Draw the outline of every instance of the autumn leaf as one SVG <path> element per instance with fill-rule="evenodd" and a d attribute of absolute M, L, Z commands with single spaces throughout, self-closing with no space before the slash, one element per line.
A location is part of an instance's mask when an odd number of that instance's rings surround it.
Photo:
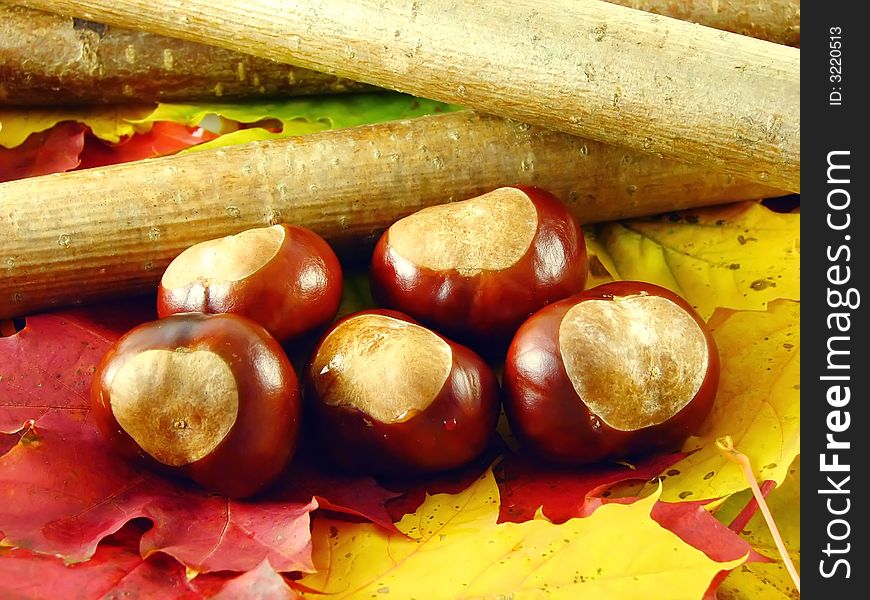
<path fill-rule="evenodd" d="M 721 373 L 718 393 L 711 416 L 702 434 L 687 441 L 682 450 L 695 452 L 670 468 L 665 476 L 662 498 L 671 501 L 721 498 L 749 487 L 739 466 L 727 460 L 716 448 L 715 440 L 730 434 L 737 449 L 749 457 L 758 480 L 772 480 L 780 484 L 784 481 L 790 464 L 800 451 L 800 334 L 800 303 L 785 300 L 770 302 L 767 311 L 748 311 L 718 310 L 709 321 L 721 357 Z"/>
<path fill-rule="evenodd" d="M 506 451 L 495 460 L 493 470 L 500 496 L 498 522 L 526 522 L 542 516 L 554 523 L 563 523 L 573 518 L 589 516 L 602 505 L 613 500 L 609 497 L 612 486 L 632 481 L 645 482 L 681 459 L 685 454 L 651 456 L 632 465 L 624 463 L 571 468 L 551 465 Z M 651 513 L 654 520 L 715 560 L 722 562 L 749 555 L 749 560 L 765 560 L 733 532 L 723 525 L 697 502 L 664 503 L 657 502 Z M 457 494 L 473 483 L 493 461 L 492 455 L 465 468 L 442 474 L 430 475 L 403 487 L 400 482 L 385 482 L 386 487 L 403 490 L 403 494 L 386 505 L 398 521 L 404 514 L 416 511 L 428 495 L 439 493 Z M 636 502 L 637 496 L 615 500 L 626 503 Z"/>
<path fill-rule="evenodd" d="M 85 561 L 94 554 L 99 541 L 135 518 L 146 517 L 155 524 L 141 539 L 140 549 L 144 556 L 160 551 L 171 555 L 197 571 L 232 570 L 243 571 L 253 568 L 264 558 L 269 557 L 277 568 L 290 571 L 310 569 L 309 513 L 317 504 L 262 500 L 256 503 L 246 503 L 208 494 L 194 487 L 170 481 L 133 467 L 115 457 L 91 422 L 86 419 L 86 409 L 73 411 L 52 411 L 40 418 L 33 431 L 23 436 L 21 442 L 0 459 L 0 526 L 4 544 L 62 556 L 69 562 Z"/>
<path fill-rule="evenodd" d="M 48 130 L 60 123 L 67 122 L 81 123 L 89 128 L 97 138 L 113 143 L 137 133 L 148 131 L 152 123 L 136 123 L 135 120 L 143 118 L 154 110 L 153 106 L 134 106 L 107 107 L 102 106 L 92 107 L 64 108 L 0 109 L 0 146 L 7 148 L 14 148 L 22 144 L 32 134 Z"/>
<path fill-rule="evenodd" d="M 59 598 L 118 600 L 129 598 L 172 598 L 176 600 L 198 600 L 207 598 L 244 600 L 293 599 L 298 597 L 283 578 L 265 560 L 253 569 L 240 575 L 227 572 L 190 577 L 182 564 L 167 556 L 160 554 L 144 559 L 139 554 L 137 542 L 142 533 L 141 528 L 134 524 L 111 536 L 99 546 L 94 556 L 89 561 L 73 565 L 66 564 L 58 557 L 36 554 L 22 549 L 0 548 L 0 596 L 5 600 L 55 600 Z"/>
<path fill-rule="evenodd" d="M 255 126 L 228 133 L 213 141 L 191 148 L 186 151 L 198 151 L 218 147 L 268 139 L 273 139 L 394 120 L 418 117 L 430 114 L 457 110 L 461 107 L 393 92 L 378 92 L 291 98 L 277 102 L 265 102 L 238 104 L 200 104 L 196 105 L 162 104 L 150 115 L 144 118 L 143 122 L 164 120 L 198 126 L 207 116 L 214 115 L 242 124 L 256 124 L 262 122 L 277 121 L 281 124 L 280 132 Z"/>
<path fill-rule="evenodd" d="M 59 598 L 122 598 L 134 592 L 137 597 L 192 598 L 199 597 L 188 583 L 183 566 L 167 556 L 156 556 L 143 561 L 136 547 L 134 537 L 142 534 L 136 527 L 130 527 L 100 546 L 91 560 L 71 567 L 57 557 L 37 554 L 22 549 L 0 548 L 0 596 L 6 600 L 55 600 Z"/>
<path fill-rule="evenodd" d="M 761 564 L 746 564 L 731 572 L 719 589 L 719 600 L 771 600 L 798 599 L 799 594 L 779 557 L 775 543 L 761 514 L 757 512 L 741 530 L 741 535 L 763 554 L 772 558 L 772 562 Z M 767 497 L 767 502 L 790 556 L 796 567 L 800 569 L 800 459 L 799 455 L 791 466 L 783 484 L 774 489 Z M 718 518 L 728 522 L 748 499 L 742 494 L 726 502 L 716 514 Z"/>
<path fill-rule="evenodd" d="M 321 570 L 301 578 L 299 585 L 332 598 L 458 598 L 491 597 L 502 594 L 517 598 L 529 597 L 580 598 L 636 598 L 654 589 L 661 600 L 700 597 L 719 569 L 730 569 L 742 562 L 742 558 L 728 563 L 716 563 L 654 522 L 649 516 L 658 494 L 629 505 L 607 504 L 586 519 L 573 519 L 557 526 L 542 518 L 523 523 L 496 523 L 499 509 L 498 486 L 490 470 L 466 490 L 456 495 L 437 495 L 428 498 L 416 513 L 406 515 L 396 526 L 409 537 L 388 534 L 370 524 L 351 524 L 319 518 L 314 527 L 315 561 Z M 619 551 L 613 552 L 615 540 L 620 544 Z"/>
<path fill-rule="evenodd" d="M 88 407 L 87 395 L 94 367 L 113 341 L 136 324 L 156 318 L 155 303 L 132 298 L 128 301 L 97 305 L 86 309 L 75 309 L 60 313 L 38 315 L 27 319 L 27 326 L 14 336 L 0 338 L 0 432 L 9 433 L 20 431 L 28 420 L 39 420 L 47 413 L 60 410 L 86 411 Z"/>
<path fill-rule="evenodd" d="M 97 107 L 64 109 L 0 110 L 0 181 L 70 170 L 74 168 L 89 168 L 172 154 L 181 151 L 196 151 L 254 141 L 292 136 L 455 110 L 459 107 L 397 93 L 370 93 L 289 98 L 280 101 L 237 104 L 164 104 L 115 108 Z M 87 131 L 84 147 L 59 143 L 65 139 L 61 135 L 69 126 Z M 215 120 L 208 127 L 219 125 L 221 119 L 238 129 L 218 135 L 198 126 L 208 118 Z"/>
<path fill-rule="evenodd" d="M 521 522 L 533 519 L 539 510 L 550 522 L 561 523 L 573 518 L 588 516 L 602 503 L 592 500 L 615 484 L 635 480 L 648 481 L 683 458 L 686 454 L 669 454 L 650 457 L 632 465 L 614 463 L 576 468 L 568 468 L 545 464 L 537 460 L 510 455 L 494 467 L 501 497 L 499 517 L 499 522 Z"/>
<path fill-rule="evenodd" d="M 174 154 L 181 150 L 215 139 L 217 135 L 200 128 L 169 122 L 157 122 L 147 131 L 129 137 L 116 144 L 110 144 L 88 135 L 81 157 L 80 169 L 104 166 Z"/>
<path fill-rule="evenodd" d="M 47 174 L 72 170 L 79 165 L 80 155 L 83 150 L 86 130 L 84 126 L 74 123 L 64 123 L 47 131 L 36 133 L 29 137 L 24 143 L 13 149 L 0 147 L 0 182 Z"/>
<path fill-rule="evenodd" d="M 301 122 L 320 123 L 324 129 L 336 129 L 402 118 L 411 118 L 439 112 L 446 112 L 461 109 L 459 107 L 395 92 L 375 92 L 344 95 L 301 96 L 268 102 L 228 103 L 201 103 L 193 105 L 162 103 L 154 111 L 136 122 L 148 122 L 169 121 L 197 126 L 207 115 L 216 115 L 241 123 L 256 123 L 266 120 L 275 120 L 285 123 Z"/>
<path fill-rule="evenodd" d="M 618 279 L 619 273 L 612 259 L 596 233 L 596 228 L 590 226 L 583 228 L 587 254 L 588 266 L 587 279 L 585 283 L 585 289 L 589 289 L 608 282 Z"/>
<path fill-rule="evenodd" d="M 284 571 L 310 570 L 309 513 L 319 505 L 312 497 L 322 497 L 329 508 L 390 524 L 384 504 L 393 495 L 368 478 L 345 476 L 297 462 L 286 475 L 285 485 L 274 490 L 271 496 L 248 502 L 231 500 L 204 492 L 194 486 L 161 478 L 118 459 L 105 443 L 88 416 L 87 390 L 94 367 L 111 342 L 138 320 L 137 311 L 120 303 L 115 311 L 104 307 L 33 317 L 17 335 L 0 339 L 0 425 L 6 433 L 26 428 L 19 442 L 0 458 L 0 528 L 5 544 L 62 556 L 71 562 L 86 560 L 95 553 L 98 542 L 135 518 L 146 517 L 155 524 L 141 539 L 140 550 L 145 557 L 157 551 L 170 554 L 197 571 L 250 570 L 267 557 L 274 568 Z M 154 311 L 153 297 L 146 312 Z"/>
<path fill-rule="evenodd" d="M 599 225 L 592 229 L 590 269 L 602 283 L 609 278 L 646 281 L 663 286 L 683 296 L 707 319 L 717 307 L 739 310 L 763 310 L 771 300 L 780 298 L 800 300 L 800 215 L 777 213 L 754 201 Z"/>
<path fill-rule="evenodd" d="M 299 597 L 296 593 L 287 583 L 282 576 L 271 567 L 268 561 L 263 561 L 256 568 L 241 575 L 229 581 L 217 595 L 213 596 L 214 600 L 294 600 Z"/>
<path fill-rule="evenodd" d="M 541 515 L 554 523 L 563 523 L 573 518 L 589 516 L 602 505 L 613 501 L 628 503 L 637 501 L 638 497 L 610 498 L 610 490 L 614 485 L 639 480 L 648 480 L 685 457 L 685 453 L 649 457 L 633 465 L 619 464 L 574 468 L 541 465 L 539 461 L 510 456 L 496 465 L 495 472 L 501 497 L 499 522 L 521 522 L 534 519 L 536 515 Z M 682 502 L 676 503 L 656 502 L 650 516 L 663 527 L 678 535 L 682 540 L 707 554 L 711 559 L 724 562 L 748 555 L 748 560 L 764 560 L 750 546 L 709 513 L 701 502 Z"/>

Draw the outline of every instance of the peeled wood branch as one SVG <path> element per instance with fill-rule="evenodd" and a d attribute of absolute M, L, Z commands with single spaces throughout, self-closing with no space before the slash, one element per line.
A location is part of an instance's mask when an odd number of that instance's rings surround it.
<path fill-rule="evenodd" d="M 581 223 L 643 215 L 728 201 L 781 195 L 775 190 L 699 168 L 469 111 L 343 130 L 11 182 L 0 185 L 0 318 L 99 297 L 153 290 L 169 260 L 194 243 L 277 222 L 299 223 L 320 233 L 342 253 L 362 258 L 383 230 L 398 219 L 426 206 L 468 198 L 504 185 L 517 184 L 535 185 L 548 189 L 569 203 Z"/>
<path fill-rule="evenodd" d="M 370 86 L 324 74 L 214 47 L 136 31 L 131 31 L 29 9 L 0 4 L 0 104 L 26 106 L 104 103 L 225 101 L 363 90 Z"/>
<path fill-rule="evenodd" d="M 162 2 L 158 11 L 151 0 L 21 0 L 22 4 L 225 47 L 459 105 L 708 167 L 792 191 L 800 191 L 800 50 L 594 0 L 520 0 L 509 2 L 434 0 L 191 0 Z"/>

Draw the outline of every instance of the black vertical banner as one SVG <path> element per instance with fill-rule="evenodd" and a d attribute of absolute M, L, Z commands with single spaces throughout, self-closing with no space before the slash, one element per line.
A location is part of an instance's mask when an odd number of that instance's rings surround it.
<path fill-rule="evenodd" d="M 870 369 L 866 313 L 870 306 L 870 292 L 866 284 L 870 268 L 868 198 L 870 171 L 866 149 L 868 125 L 867 63 L 870 59 L 869 32 L 859 14 L 860 2 L 837 1 L 804 3 L 802 14 L 801 51 L 802 156 L 801 173 L 802 249 L 802 286 L 801 421 L 802 427 L 801 558 L 802 591 L 807 598 L 857 598 L 866 596 L 870 535 L 864 525 L 870 476 L 870 417 L 867 410 Z"/>

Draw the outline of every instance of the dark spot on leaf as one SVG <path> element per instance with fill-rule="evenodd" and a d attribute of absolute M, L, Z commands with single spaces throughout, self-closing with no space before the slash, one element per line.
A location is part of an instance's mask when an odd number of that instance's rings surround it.
<path fill-rule="evenodd" d="M 729 265 L 729 269 L 734 270 L 739 270 L 741 267 L 739 263 L 733 263 Z"/>
<path fill-rule="evenodd" d="M 606 268 L 597 256 L 591 256 L 589 262 L 589 272 L 594 276 L 602 277 L 611 275 Z"/>
<path fill-rule="evenodd" d="M 704 480 L 708 480 L 710 479 L 715 475 L 715 471 L 711 471 L 707 473 L 706 473 L 703 478 Z"/>
<path fill-rule="evenodd" d="M 680 471 L 677 469 L 672 469 L 668 471 L 665 473 L 669 476 L 675 476 L 680 474 Z"/>
<path fill-rule="evenodd" d="M 757 291 L 761 291 L 769 287 L 776 287 L 776 283 L 765 279 L 760 279 L 752 282 L 750 286 L 753 290 Z"/>
<path fill-rule="evenodd" d="M 680 499 L 685 499 L 694 494 L 690 491 L 683 491 L 678 495 Z"/>

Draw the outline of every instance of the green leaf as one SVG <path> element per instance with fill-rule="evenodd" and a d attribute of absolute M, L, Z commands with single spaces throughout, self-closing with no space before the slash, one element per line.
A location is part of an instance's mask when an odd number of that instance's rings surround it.
<path fill-rule="evenodd" d="M 273 119 L 286 123 L 296 120 L 322 123 L 325 128 L 336 129 L 390 120 L 415 117 L 440 112 L 459 111 L 460 107 L 392 92 L 296 97 L 276 102 L 260 102 L 240 104 L 210 103 L 190 105 L 182 104 L 161 104 L 149 115 L 138 122 L 171 121 L 197 126 L 206 115 L 212 114 L 243 123 L 253 123 L 264 120 Z"/>

